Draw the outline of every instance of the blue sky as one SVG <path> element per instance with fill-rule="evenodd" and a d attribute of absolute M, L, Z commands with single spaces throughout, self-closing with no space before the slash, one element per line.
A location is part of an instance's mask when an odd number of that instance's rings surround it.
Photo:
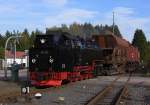
<path fill-rule="evenodd" d="M 82 23 L 86 22 L 90 22 L 95 25 L 98 24 L 103 24 L 103 25 L 107 24 L 111 25 L 112 23 L 112 13 L 114 10 L 115 14 L 115 20 L 116 24 L 120 27 L 120 30 L 124 38 L 130 41 L 132 40 L 135 29 L 140 28 L 141 30 L 142 28 L 145 33 L 148 40 L 150 40 L 150 11 L 149 13 L 150 7 L 150 0 L 96 0 L 0 0 L 0 33 L 4 34 L 6 30 L 17 30 L 21 31 L 25 28 L 28 28 L 30 32 L 31 31 L 36 29 L 37 28 L 43 31 L 44 32 L 46 27 L 59 26 L 62 24 L 68 24 L 68 25 L 74 22 Z"/>

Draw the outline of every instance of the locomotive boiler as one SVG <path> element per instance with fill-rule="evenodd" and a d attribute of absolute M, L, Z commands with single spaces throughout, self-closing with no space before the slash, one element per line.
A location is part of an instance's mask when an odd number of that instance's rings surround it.
<path fill-rule="evenodd" d="M 82 38 L 73 36 L 68 33 L 64 32 L 59 32 L 55 31 L 57 32 L 52 32 L 48 34 L 44 35 L 37 35 L 34 43 L 34 47 L 30 48 L 29 51 L 29 68 L 31 84 L 35 86 L 56 86 L 60 85 L 64 82 L 69 81 L 68 82 L 91 78 L 96 75 L 93 75 L 94 69 L 94 64 L 95 60 L 97 60 L 101 58 L 101 50 L 95 42 L 91 40 L 86 41 Z"/>

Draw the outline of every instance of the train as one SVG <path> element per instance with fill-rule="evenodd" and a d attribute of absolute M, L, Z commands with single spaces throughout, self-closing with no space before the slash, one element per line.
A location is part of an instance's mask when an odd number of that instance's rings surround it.
<path fill-rule="evenodd" d="M 100 35 L 94 35 L 93 37 L 99 46 L 102 50 L 103 56 L 102 61 L 103 59 L 102 65 L 103 63 L 103 74 L 105 74 L 107 75 L 120 73 L 131 72 L 135 71 L 139 66 L 140 60 L 140 53 L 138 49 L 130 44 L 129 42 L 122 38 L 118 37 L 115 35 L 112 34 L 114 33 L 109 32 L 109 34 L 103 34 L 105 35 L 98 34 Z"/>
<path fill-rule="evenodd" d="M 60 86 L 65 83 L 78 81 L 82 80 L 96 77 L 100 75 L 109 75 L 134 71 L 139 63 L 139 53 L 138 49 L 134 47 L 127 41 L 112 34 L 102 35 L 103 34 L 96 35 L 92 35 L 92 37 L 90 38 L 82 38 L 78 36 L 71 35 L 70 33 L 61 31 L 52 31 L 47 34 L 40 35 L 36 35 L 35 41 L 34 42 L 34 46 L 29 49 L 29 77 L 32 85 L 35 86 Z"/>

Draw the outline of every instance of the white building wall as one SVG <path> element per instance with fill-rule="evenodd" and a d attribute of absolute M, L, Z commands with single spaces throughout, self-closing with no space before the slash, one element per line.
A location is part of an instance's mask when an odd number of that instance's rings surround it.
<path fill-rule="evenodd" d="M 26 57 L 22 59 L 18 58 L 15 59 L 16 63 L 19 64 L 25 63 L 26 68 L 27 66 L 27 57 Z M 7 67 L 11 67 L 11 64 L 13 64 L 14 60 L 13 58 L 8 58 L 7 61 Z"/>

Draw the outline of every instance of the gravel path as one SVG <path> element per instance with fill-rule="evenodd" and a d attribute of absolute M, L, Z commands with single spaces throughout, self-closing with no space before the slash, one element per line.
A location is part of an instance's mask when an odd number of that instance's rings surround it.
<path fill-rule="evenodd" d="M 8 94 L 15 91 L 19 91 L 20 93 L 20 88 L 17 84 L 10 82 L 8 82 L 0 81 L 0 96 L 4 94 Z"/>
<path fill-rule="evenodd" d="M 144 98 L 145 92 L 145 88 L 137 86 L 131 86 L 131 84 L 128 88 L 129 95 L 124 101 L 127 103 L 124 105 L 147 105 L 145 104 L 144 103 Z"/>
<path fill-rule="evenodd" d="M 146 77 L 147 78 L 141 77 L 132 77 L 131 82 L 130 80 L 130 85 L 128 87 L 128 97 L 123 100 L 125 102 L 124 105 L 150 105 L 150 78 Z"/>
<path fill-rule="evenodd" d="M 98 77 L 100 78 L 91 79 L 82 81 L 74 82 L 76 83 L 71 83 L 67 85 L 54 89 L 53 89 L 48 92 L 44 94 L 43 94 L 42 98 L 38 100 L 32 97 L 32 100 L 27 104 L 36 105 L 84 105 L 90 98 L 94 96 L 107 85 L 116 78 L 114 77 L 113 79 L 109 77 Z M 23 102 L 20 102 L 16 103 L 11 104 L 13 105 L 25 105 L 28 103 Z"/>
<path fill-rule="evenodd" d="M 18 102 L 17 102 L 6 104 L 0 102 L 0 105 L 2 104 L 3 105 L 83 105 L 92 97 L 97 94 L 97 92 L 104 88 L 107 85 L 117 77 L 118 76 L 102 76 L 97 78 L 86 80 L 76 82 L 65 85 L 58 88 L 50 88 L 50 89 L 47 93 L 43 94 L 41 99 L 35 99 L 35 97 L 33 96 L 31 96 L 29 102 L 24 101 L 24 98 L 18 98 Z M 150 78 L 144 77 L 139 77 L 135 76 L 137 77 L 132 77 L 129 87 L 129 96 L 123 100 L 126 102 L 125 105 L 150 105 Z M 9 93 L 9 91 L 19 90 L 20 92 L 20 87 L 17 85 L 13 83 L 5 82 L 0 81 L 0 89 L 4 91 L 0 91 L 0 95 L 1 94 L 6 92 Z M 122 83 L 127 80 L 127 76 L 123 76 L 118 82 L 118 83 Z"/>
<path fill-rule="evenodd" d="M 113 89 L 111 90 L 109 90 L 111 91 L 107 93 L 106 96 L 105 95 L 103 99 L 99 101 L 97 105 L 111 105 L 114 99 L 121 89 L 123 87 L 124 83 L 122 82 L 116 82 L 114 85 Z"/>

